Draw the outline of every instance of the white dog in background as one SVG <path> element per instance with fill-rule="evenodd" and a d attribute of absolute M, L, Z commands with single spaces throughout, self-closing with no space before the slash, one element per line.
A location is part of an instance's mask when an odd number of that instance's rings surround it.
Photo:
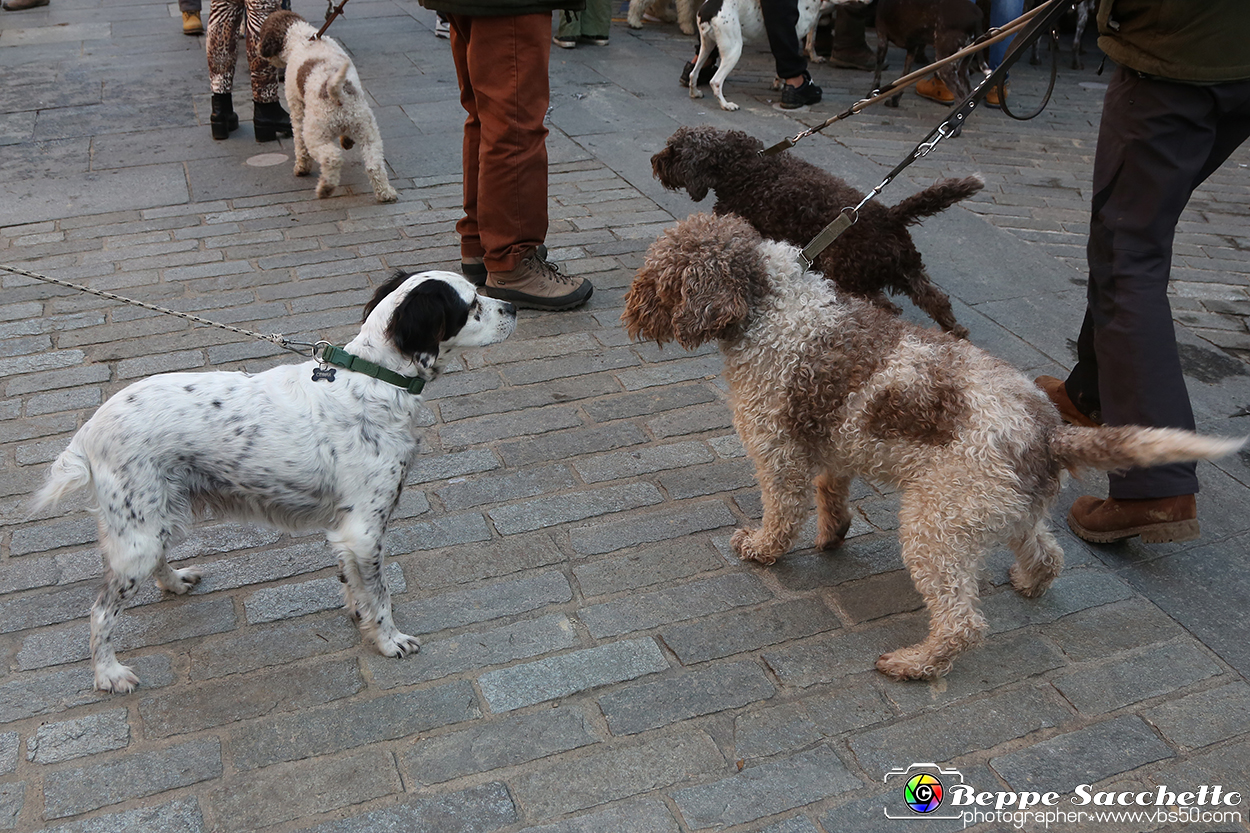
<path fill-rule="evenodd" d="M 357 72 L 348 55 L 336 41 L 327 37 L 315 38 L 317 29 L 292 11 L 275 11 L 265 21 L 260 32 L 260 55 L 275 66 L 286 68 L 285 90 L 291 116 L 295 149 L 295 176 L 305 176 L 311 171 L 311 163 L 315 158 L 320 168 L 317 196 L 329 197 L 340 182 L 344 151 L 359 143 L 370 182 L 378 202 L 395 202 L 399 197 L 386 175 L 382 141 L 374 115 L 369 107 Z"/>
<path fill-rule="evenodd" d="M 698 88 L 697 80 L 703 67 L 710 62 L 713 49 L 719 50 L 719 66 L 709 83 L 723 110 L 736 111 L 740 106 L 727 100 L 723 94 L 724 81 L 741 58 L 744 41 L 765 38 L 764 22 L 759 0 L 705 0 L 696 13 L 700 39 L 699 52 L 688 84 L 691 98 L 700 98 L 704 95 Z M 798 0 L 798 19 L 796 31 L 800 41 L 804 41 L 809 55 L 814 56 L 814 49 L 809 34 L 815 30 L 821 12 L 833 4 L 820 0 Z M 774 82 L 773 89 L 780 89 L 780 85 Z"/>
<path fill-rule="evenodd" d="M 232 372 L 166 373 L 132 384 L 109 399 L 74 436 L 52 467 L 46 484 L 33 501 L 36 510 L 53 505 L 76 488 L 93 488 L 107 581 L 91 612 L 91 651 L 97 690 L 130 692 L 139 681 L 131 669 L 118 663 L 110 636 L 123 606 L 150 575 L 164 591 L 185 595 L 201 579 L 198 568 L 173 569 L 165 555 L 199 515 L 263 522 L 292 531 L 324 529 L 337 555 L 347 603 L 364 635 L 385 656 L 400 657 L 420 649 L 416 639 L 397 630 L 384 577 L 382 539 L 417 447 L 416 428 L 420 386 L 438 374 L 440 353 L 449 348 L 482 346 L 504 340 L 514 329 L 517 314 L 511 304 L 478 295 L 472 283 L 451 272 L 397 273 L 378 289 L 365 310 L 364 326 L 344 350 L 393 374 L 389 377 L 323 366 L 316 361 L 280 366 L 256 375 Z"/>
<path fill-rule="evenodd" d="M 630 0 L 627 18 L 628 25 L 634 29 L 642 28 L 644 15 L 649 11 L 661 19 L 671 22 L 673 16 L 669 10 L 673 0 Z M 695 17 L 695 11 L 699 0 L 676 0 L 676 20 L 683 34 L 692 35 L 696 32 Z"/>

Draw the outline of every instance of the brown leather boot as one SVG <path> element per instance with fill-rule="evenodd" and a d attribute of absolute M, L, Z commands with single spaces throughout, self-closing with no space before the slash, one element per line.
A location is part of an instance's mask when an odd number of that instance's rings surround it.
<path fill-rule="evenodd" d="M 1088 416 L 1078 409 L 1067 394 L 1064 381 L 1052 376 L 1044 375 L 1036 378 L 1033 383 L 1044 392 L 1056 406 L 1064 422 L 1073 425 L 1085 427 L 1098 427 L 1102 425 L 1099 415 Z"/>
<path fill-rule="evenodd" d="M 1098 499 L 1091 496 L 1079 497 L 1068 513 L 1068 525 L 1079 538 L 1094 543 L 1109 543 L 1137 536 L 1147 543 L 1159 543 L 1191 540 L 1200 536 L 1199 524 L 1196 518 L 1196 497 L 1191 494 L 1154 499 Z"/>
<path fill-rule="evenodd" d="M 524 255 L 516 268 L 506 272 L 490 272 L 484 285 L 480 291 L 487 296 L 511 302 L 518 307 L 552 311 L 568 310 L 584 304 L 590 297 L 594 288 L 588 280 L 565 275 L 560 272 L 558 267 L 541 257 L 537 249 L 531 249 Z"/>

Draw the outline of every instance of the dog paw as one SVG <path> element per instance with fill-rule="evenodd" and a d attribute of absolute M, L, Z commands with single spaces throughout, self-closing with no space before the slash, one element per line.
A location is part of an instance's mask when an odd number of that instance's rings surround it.
<path fill-rule="evenodd" d="M 319 184 L 316 190 L 318 198 L 327 198 L 331 196 L 334 190 L 334 185 Z"/>
<path fill-rule="evenodd" d="M 926 680 L 935 679 L 943 673 L 945 669 L 939 668 L 928 655 L 915 648 L 904 648 L 881 655 L 876 662 L 877 670 L 896 680 L 909 680 L 913 679 Z"/>
<path fill-rule="evenodd" d="M 376 194 L 377 201 L 381 203 L 390 203 L 397 202 L 399 198 L 398 192 L 393 187 Z"/>
<path fill-rule="evenodd" d="M 202 576 L 201 570 L 197 567 L 189 567 L 181 569 L 172 569 L 171 571 L 175 579 L 169 586 L 159 581 L 157 582 L 162 590 L 179 595 L 184 595 L 190 592 L 193 587 L 200 583 Z"/>
<path fill-rule="evenodd" d="M 1010 568 L 1010 578 L 1014 589 L 1023 596 L 1027 598 L 1037 598 L 1044 594 L 1053 582 L 1053 578 L 1042 580 L 1026 575 L 1017 563 Z"/>
<path fill-rule="evenodd" d="M 725 101 L 721 106 L 723 110 L 730 111 L 736 111 L 741 108 L 736 103 Z"/>
<path fill-rule="evenodd" d="M 697 32 L 696 28 L 692 25 L 686 24 L 685 25 L 679 24 L 679 28 L 681 32 L 685 35 L 691 36 L 696 34 Z"/>
<path fill-rule="evenodd" d="M 752 530 L 744 529 L 737 529 L 731 539 L 731 546 L 742 561 L 753 561 L 765 565 L 773 565 L 776 561 L 776 555 L 764 553 L 752 539 L 756 537 Z"/>
<path fill-rule="evenodd" d="M 401 658 L 408 655 L 419 653 L 420 644 L 416 637 L 404 634 L 397 631 L 390 635 L 378 639 L 378 650 L 385 656 L 396 658 Z"/>
<path fill-rule="evenodd" d="M 303 177 L 308 175 L 311 171 L 311 164 L 308 162 L 297 162 L 294 167 L 293 170 L 294 175 L 298 177 Z"/>
<path fill-rule="evenodd" d="M 832 532 L 821 532 L 816 541 L 816 547 L 821 550 L 830 551 L 835 550 L 841 547 L 845 540 L 845 536 L 851 526 L 851 522 L 849 519 Z"/>
<path fill-rule="evenodd" d="M 690 91 L 690 97 L 696 99 L 705 97 L 703 91 L 698 89 L 697 86 L 691 86 Z"/>
<path fill-rule="evenodd" d="M 138 678 L 130 668 L 114 661 L 110 664 L 96 669 L 94 683 L 95 689 L 104 692 L 123 694 L 129 693 L 135 689 L 139 682 Z"/>
<path fill-rule="evenodd" d="M 824 63 L 828 61 L 828 58 L 825 57 L 818 54 L 814 54 L 808 59 L 810 63 Z"/>

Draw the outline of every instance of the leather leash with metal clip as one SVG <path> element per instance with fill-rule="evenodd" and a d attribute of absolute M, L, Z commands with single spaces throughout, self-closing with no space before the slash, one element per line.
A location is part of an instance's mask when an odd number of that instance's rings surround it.
<path fill-rule="evenodd" d="M 327 5 L 326 20 L 323 26 L 319 29 L 315 35 L 310 37 L 310 41 L 320 39 L 324 33 L 334 21 L 335 19 L 343 14 L 343 8 L 349 0 L 342 0 L 336 8 L 331 0 L 329 0 Z"/>
<path fill-rule="evenodd" d="M 984 46 L 1021 29 L 1000 65 L 948 114 L 947 118 L 932 131 L 854 207 L 847 207 L 799 253 L 799 261 L 805 271 L 810 268 L 817 256 L 858 220 L 858 210 L 882 192 L 906 167 L 929 153 L 941 140 L 957 133 L 972 112 L 994 86 L 1002 84 L 1008 70 L 1019 58 L 1030 44 L 1044 32 L 1052 29 L 1059 16 L 1072 5 L 1072 0 L 1051 0 L 1015 22 L 1030 17 L 1025 25 L 1004 27 L 995 37 L 980 45 Z M 760 155 L 772 155 L 794 146 L 798 141 L 840 119 L 853 114 L 867 104 L 887 97 L 909 83 L 915 73 L 895 82 L 885 91 L 864 102 L 859 102 L 849 110 L 825 123 L 762 151 Z M 1046 98 L 1036 112 L 1027 117 L 1011 116 L 1020 119 L 1031 118 L 1041 112 L 1050 94 L 1049 89 Z M 929 65 L 923 72 L 931 71 L 933 65 Z M 1005 99 L 1000 88 L 1000 100 Z M 1052 67 L 1052 86 L 1055 73 Z"/>

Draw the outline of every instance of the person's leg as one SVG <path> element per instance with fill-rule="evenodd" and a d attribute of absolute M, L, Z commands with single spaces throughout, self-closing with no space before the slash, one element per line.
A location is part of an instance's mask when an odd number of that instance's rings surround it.
<path fill-rule="evenodd" d="M 553 40 L 555 44 L 563 48 L 576 48 L 578 37 L 583 33 L 582 17 L 586 11 L 578 11 L 562 10 L 557 12 L 558 22 L 557 30 Z"/>
<path fill-rule="evenodd" d="M 866 19 L 863 14 L 852 11 L 847 6 L 837 5 L 834 10 L 834 27 L 830 60 L 835 67 L 859 69 L 872 71 L 876 65 L 875 51 L 866 44 Z"/>
<path fill-rule="evenodd" d="M 598 45 L 606 45 L 610 32 L 612 0 L 586 0 L 586 8 L 581 14 L 581 30 L 579 34 L 586 40 Z"/>
<path fill-rule="evenodd" d="M 271 13 L 279 8 L 279 0 L 245 0 L 246 14 L 246 48 L 250 72 L 252 93 L 253 100 L 258 103 L 275 103 L 279 101 L 279 93 L 278 70 L 266 59 L 259 55 L 259 37 L 260 29 L 266 19 Z"/>
<path fill-rule="evenodd" d="M 235 66 L 237 61 L 236 36 L 244 11 L 243 0 L 211 0 L 207 36 L 206 49 L 211 92 L 215 94 L 232 94 Z"/>
<path fill-rule="evenodd" d="M 777 76 L 794 85 L 792 79 L 801 78 L 807 74 L 807 64 L 796 30 L 798 25 L 799 13 L 796 0 L 761 0 L 761 8 L 766 34 L 770 48 L 775 60 Z"/>
<path fill-rule="evenodd" d="M 450 42 L 452 57 L 460 87 L 460 101 L 467 115 L 464 125 L 462 149 L 462 180 L 464 217 L 457 222 L 456 229 L 460 237 L 462 262 L 480 264 L 485 254 L 479 231 L 477 214 L 481 126 L 474 87 L 468 64 L 468 52 L 476 18 L 462 15 L 448 15 L 450 26 Z"/>
<path fill-rule="evenodd" d="M 1001 27 L 1021 16 L 1023 12 L 1023 0 L 992 0 L 990 10 L 990 28 L 996 28 Z M 1000 66 L 1010 45 L 1014 39 L 1014 36 L 990 46 L 987 51 L 987 59 L 991 69 Z"/>

